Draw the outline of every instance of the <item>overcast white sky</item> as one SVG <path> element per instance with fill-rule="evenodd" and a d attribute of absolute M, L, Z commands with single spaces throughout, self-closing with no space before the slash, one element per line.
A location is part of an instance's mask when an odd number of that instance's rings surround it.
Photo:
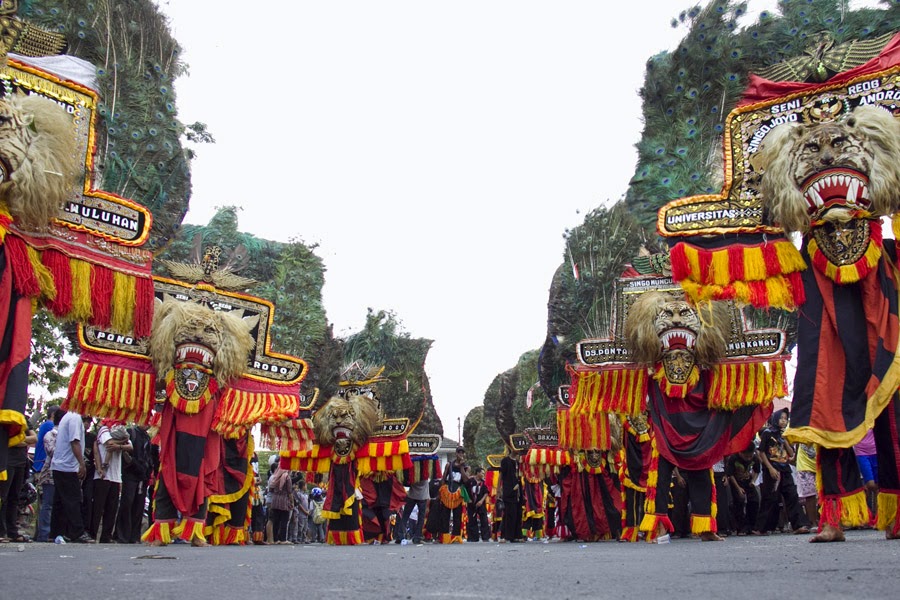
<path fill-rule="evenodd" d="M 694 2 L 673 0 L 614 2 L 577 0 L 343 1 L 274 0 L 251 6 L 244 0 L 222 0 L 215 3 L 159 0 L 191 71 L 175 83 L 180 118 L 184 123 L 205 122 L 217 143 L 197 147 L 189 223 L 206 224 L 218 206 L 241 205 L 240 228 L 262 238 L 283 241 L 296 237 L 315 244 L 326 267 L 325 308 L 338 336 L 361 330 L 368 307 L 394 310 L 410 335 L 436 340 L 426 364 L 437 409 L 449 437 L 457 436 L 457 420 L 481 402 L 493 376 L 515 365 L 521 353 L 541 346 L 546 332 L 546 305 L 551 277 L 563 258 L 563 231 L 582 223 L 584 212 L 623 195 L 636 163 L 635 145 L 641 132 L 639 91 L 648 57 L 675 46 L 686 31 L 670 27 L 671 18 Z M 775 0 L 751 0 L 750 11 L 774 8 Z"/>

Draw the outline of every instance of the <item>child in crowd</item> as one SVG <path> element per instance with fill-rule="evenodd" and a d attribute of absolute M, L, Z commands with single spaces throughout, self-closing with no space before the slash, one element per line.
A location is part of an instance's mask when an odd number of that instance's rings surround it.
<path fill-rule="evenodd" d="M 756 453 L 756 445 L 752 440 L 749 445 L 743 450 L 727 457 L 725 464 L 725 471 L 732 493 L 732 515 L 734 526 L 739 536 L 744 536 L 751 532 L 755 525 L 759 509 L 759 492 L 755 483 L 760 473 L 760 463 Z"/>
<path fill-rule="evenodd" d="M 805 514 L 801 511 L 797 490 L 791 470 L 791 463 L 794 458 L 793 447 L 783 438 L 782 433 L 788 424 L 789 412 L 786 408 L 772 414 L 767 425 L 761 432 L 758 454 L 762 466 L 763 480 L 760 490 L 762 498 L 755 532 L 764 533 L 775 528 L 779 514 L 779 501 L 783 501 L 794 534 L 809 534 L 809 523 Z"/>

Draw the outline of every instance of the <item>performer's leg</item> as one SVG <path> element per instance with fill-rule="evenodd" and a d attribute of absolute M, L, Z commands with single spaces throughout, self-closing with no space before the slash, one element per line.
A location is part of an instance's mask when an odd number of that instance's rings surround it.
<path fill-rule="evenodd" d="M 896 395 L 876 420 L 874 428 L 876 447 L 878 486 L 876 528 L 885 531 L 886 539 L 900 539 L 900 455 L 900 443 L 897 426 L 900 404 Z"/>
<path fill-rule="evenodd" d="M 714 514 L 716 507 L 714 495 L 714 483 L 712 469 L 696 470 L 680 470 L 687 483 L 689 497 L 691 505 L 691 533 L 699 535 L 702 541 L 723 541 L 721 537 L 717 535 L 717 522 Z"/>
<path fill-rule="evenodd" d="M 863 525 L 869 522 L 870 518 L 858 465 L 852 448 L 819 448 L 817 455 L 817 466 L 821 488 L 819 492 L 820 514 L 819 533 L 809 540 L 814 543 L 840 541 L 844 541 L 843 525 Z"/>
<path fill-rule="evenodd" d="M 653 479 L 652 464 L 649 479 L 645 514 L 640 524 L 639 530 L 645 532 L 645 538 L 648 542 L 652 542 L 660 536 L 675 530 L 668 513 L 669 489 L 671 485 L 674 465 L 660 455 L 656 465 L 656 485 L 652 486 Z"/>

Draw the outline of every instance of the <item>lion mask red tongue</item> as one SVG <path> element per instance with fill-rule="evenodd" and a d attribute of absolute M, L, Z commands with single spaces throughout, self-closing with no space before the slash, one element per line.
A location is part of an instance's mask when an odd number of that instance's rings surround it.
<path fill-rule="evenodd" d="M 840 167 L 818 172 L 807 179 L 802 186 L 803 193 L 808 205 L 808 210 L 811 215 L 821 215 L 829 209 L 838 206 L 868 210 L 870 206 L 869 195 L 869 181 L 866 175 L 856 170 L 844 167 Z"/>
<path fill-rule="evenodd" d="M 664 352 L 678 350 L 686 350 L 690 351 L 694 348 L 696 341 L 696 335 L 691 330 L 680 328 L 672 328 L 662 333 L 660 337 Z"/>

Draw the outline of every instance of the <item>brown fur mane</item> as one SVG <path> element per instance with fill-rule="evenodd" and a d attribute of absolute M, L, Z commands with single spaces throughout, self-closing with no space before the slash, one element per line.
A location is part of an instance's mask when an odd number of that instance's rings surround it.
<path fill-rule="evenodd" d="M 808 125 L 785 124 L 777 127 L 766 137 L 753 164 L 765 169 L 761 180 L 760 189 L 765 205 L 774 222 L 788 232 L 806 232 L 810 226 L 806 199 L 794 178 L 792 160 L 810 131 L 825 124 Z M 897 191 L 900 187 L 900 122 L 885 109 L 872 106 L 860 106 L 855 109 L 846 120 L 838 123 L 850 133 L 860 137 L 874 155 L 869 171 L 869 197 L 872 213 L 877 216 L 891 215 L 900 208 L 900 195 Z"/>
<path fill-rule="evenodd" d="M 656 317 L 667 303 L 685 299 L 682 293 L 672 292 L 650 291 L 641 294 L 630 307 L 626 317 L 624 330 L 626 342 L 632 353 L 633 360 L 639 364 L 652 365 L 662 360 L 662 347 L 655 325 Z M 695 352 L 697 363 L 704 366 L 710 366 L 724 357 L 726 344 L 730 323 L 728 303 L 722 302 L 711 302 L 695 306 L 700 318 L 701 326 L 697 338 Z"/>
<path fill-rule="evenodd" d="M 9 182 L 0 185 L 1 193 L 11 214 L 19 222 L 28 227 L 40 229 L 45 228 L 56 215 L 66 198 L 73 192 L 77 173 L 76 138 L 72 119 L 61 107 L 51 100 L 36 95 L 28 96 L 16 96 L 0 101 L 0 115 L 7 119 L 0 127 L 0 153 L 13 169 Z"/>
<path fill-rule="evenodd" d="M 352 421 L 351 440 L 356 447 L 362 446 L 375 431 L 379 421 L 378 410 L 373 401 L 366 397 L 359 395 L 353 395 L 346 398 L 339 396 L 333 396 L 313 415 L 313 424 L 316 442 L 322 445 L 332 445 L 336 441 L 332 430 L 339 421 L 344 422 L 345 417 L 340 415 L 349 415 L 348 419 Z"/>
<path fill-rule="evenodd" d="M 223 385 L 243 374 L 246 369 L 249 354 L 255 343 L 249 332 L 252 325 L 231 312 L 216 311 L 196 303 L 168 299 L 157 304 L 150 340 L 150 355 L 158 376 L 161 380 L 174 365 L 176 346 L 181 342 L 192 340 L 202 343 L 211 349 L 215 355 L 213 361 L 214 377 Z"/>

